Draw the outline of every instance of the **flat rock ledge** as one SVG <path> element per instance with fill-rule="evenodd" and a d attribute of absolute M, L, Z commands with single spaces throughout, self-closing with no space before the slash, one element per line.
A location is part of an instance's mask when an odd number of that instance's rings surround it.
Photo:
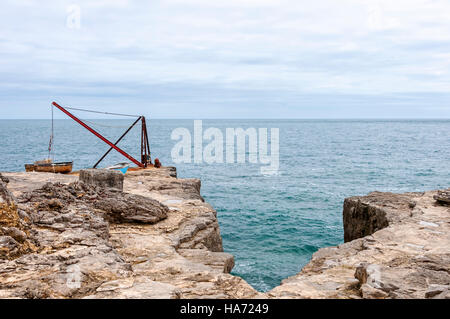
<path fill-rule="evenodd" d="M 450 298 L 450 207 L 447 201 L 449 190 L 399 194 L 375 192 L 368 195 L 345 199 L 343 208 L 344 244 L 320 249 L 300 273 L 283 281 L 281 285 L 266 293 L 258 293 L 242 279 L 230 274 L 234 264 L 233 256 L 224 252 L 216 212 L 200 195 L 200 179 L 177 179 L 174 167 L 130 172 L 123 178 L 123 192 L 112 183 L 97 182 L 92 174 L 87 183 L 80 182 L 78 176 L 40 173 L 0 173 L 0 298 L 274 298 Z"/>

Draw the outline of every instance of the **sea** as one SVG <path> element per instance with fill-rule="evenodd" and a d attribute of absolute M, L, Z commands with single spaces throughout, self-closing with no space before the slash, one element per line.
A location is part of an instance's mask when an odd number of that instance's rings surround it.
<path fill-rule="evenodd" d="M 152 158 L 159 158 L 163 165 L 176 167 L 180 178 L 199 178 L 202 182 L 202 196 L 217 210 L 224 250 L 235 256 L 235 267 L 231 273 L 240 276 L 259 291 L 267 291 L 280 284 L 282 280 L 299 272 L 318 249 L 343 243 L 342 207 L 345 197 L 367 194 L 372 191 L 401 192 L 423 191 L 450 187 L 450 120 L 289 120 L 203 120 L 203 129 L 218 128 L 225 136 L 226 128 L 275 128 L 279 128 L 279 169 L 277 174 L 267 175 L 261 174 L 261 163 L 173 163 L 171 153 L 177 141 L 170 138 L 176 128 L 185 128 L 194 134 L 194 120 L 159 120 L 147 119 Z M 48 120 L 0 120 L 0 171 L 24 171 L 24 164 L 47 157 L 52 122 Z M 54 123 L 54 141 L 53 156 L 56 161 L 74 161 L 74 169 L 90 168 L 109 147 L 72 120 L 58 118 Z M 134 120 L 130 119 L 110 120 L 94 119 L 87 123 L 114 142 Z M 140 151 L 140 131 L 137 126 L 118 146 L 137 158 Z M 106 166 L 127 160 L 116 152 L 111 152 L 100 166 Z"/>

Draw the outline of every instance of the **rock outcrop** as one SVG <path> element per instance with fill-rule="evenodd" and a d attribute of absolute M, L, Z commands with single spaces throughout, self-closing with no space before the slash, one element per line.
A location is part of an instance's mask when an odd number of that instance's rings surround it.
<path fill-rule="evenodd" d="M 396 194 L 375 192 L 366 196 L 352 197 L 345 200 L 343 214 L 345 243 L 336 247 L 329 247 L 321 249 L 313 255 L 311 262 L 306 265 L 299 274 L 283 281 L 282 285 L 269 292 L 268 296 L 272 298 L 450 298 L 450 207 L 437 203 L 433 197 L 439 192 Z"/>
<path fill-rule="evenodd" d="M 124 175 L 120 172 L 115 170 L 101 169 L 86 169 L 79 172 L 79 178 L 80 182 L 88 185 L 92 185 L 105 188 L 114 188 L 123 191 L 123 187 Z"/>
<path fill-rule="evenodd" d="M 1 174 L 0 175 L 0 204 L 7 205 L 12 205 L 14 202 L 14 198 L 10 191 L 8 190 L 7 185 L 9 183 L 9 179 Z"/>
<path fill-rule="evenodd" d="M 12 259 L 20 256 L 26 253 L 32 252 L 36 250 L 34 243 L 33 235 L 31 231 L 29 216 L 24 213 L 17 208 L 14 197 L 7 187 L 7 183 L 9 183 L 9 179 L 0 174 L 0 259 Z"/>
<path fill-rule="evenodd" d="M 179 180 L 174 177 L 174 168 L 144 170 L 127 174 L 123 184 L 124 192 L 96 182 L 92 173 L 88 183 L 79 182 L 77 177 L 40 173 L 8 173 L 9 185 L 0 184 L 1 203 L 14 208 L 9 216 L 2 205 L 2 220 L 11 215 L 15 221 L 15 225 L 27 225 L 28 232 L 1 236 L 0 275 L 0 298 L 251 298 L 260 295 L 242 279 L 229 274 L 234 264 L 233 256 L 223 252 L 219 227 L 214 209 L 201 198 L 199 180 Z M 19 236 L 34 242 L 34 249 L 17 250 Z M 5 246 L 8 251 L 3 253 Z M 159 188 L 155 185 L 165 185 Z"/>
<path fill-rule="evenodd" d="M 435 194 L 433 198 L 439 203 L 442 204 L 449 204 L 450 206 L 450 189 L 448 190 L 438 191 L 436 195 Z"/>
<path fill-rule="evenodd" d="M 258 293 L 243 280 L 229 274 L 235 264 L 233 256 L 224 252 L 216 212 L 200 195 L 200 181 L 195 179 L 177 179 L 174 167 L 129 172 L 123 181 L 123 191 L 95 181 L 95 173 L 86 184 L 78 181 L 78 177 L 39 173 L 10 173 L 0 176 L 0 298 L 356 298 L 450 298 L 450 206 L 446 200 L 450 190 L 419 193 L 396 194 L 375 192 L 365 196 L 347 198 L 344 203 L 343 219 L 345 244 L 319 249 L 300 273 L 283 281 L 281 285 L 265 294 Z"/>
<path fill-rule="evenodd" d="M 382 229 L 393 223 L 398 222 L 410 217 L 412 211 L 416 204 L 413 200 L 414 194 L 399 194 L 374 192 L 364 197 L 352 197 L 344 200 L 343 214 L 344 236 L 344 241 L 347 242 L 370 235 L 377 231 Z"/>

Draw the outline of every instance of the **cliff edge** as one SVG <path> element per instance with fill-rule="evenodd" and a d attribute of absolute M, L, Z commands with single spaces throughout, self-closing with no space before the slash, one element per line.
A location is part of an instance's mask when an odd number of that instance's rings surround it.
<path fill-rule="evenodd" d="M 450 298 L 450 208 L 445 201 L 445 192 L 432 191 L 423 193 L 412 193 L 398 194 L 375 192 L 365 196 L 345 198 L 343 213 L 344 235 L 345 243 L 336 247 L 329 247 L 321 249 L 313 255 L 311 262 L 306 265 L 299 274 L 283 281 L 282 285 L 269 292 L 268 296 L 272 298 Z"/>
<path fill-rule="evenodd" d="M 355 298 L 450 298 L 450 190 L 399 194 L 375 192 L 368 195 L 345 199 L 343 208 L 344 244 L 320 249 L 300 273 L 283 281 L 281 285 L 264 294 L 257 292 L 242 279 L 229 274 L 234 265 L 233 256 L 223 252 L 221 236 L 215 210 L 200 195 L 200 179 L 177 179 L 174 167 L 130 172 L 120 182 L 120 189 L 79 182 L 78 176 L 38 173 L 0 173 L 0 298 Z"/>
<path fill-rule="evenodd" d="M 123 191 L 79 183 L 77 176 L 40 173 L 4 173 L 0 185 L 0 298 L 255 298 L 259 294 L 242 279 L 229 274 L 234 265 L 233 256 L 224 252 L 215 210 L 200 196 L 200 181 L 196 179 L 177 179 L 173 168 L 143 170 L 128 173 L 123 183 Z"/>

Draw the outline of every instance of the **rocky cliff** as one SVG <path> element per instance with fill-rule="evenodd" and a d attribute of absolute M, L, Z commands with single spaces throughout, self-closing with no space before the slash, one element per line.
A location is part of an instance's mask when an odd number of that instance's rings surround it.
<path fill-rule="evenodd" d="M 102 187 L 88 181 L 96 180 L 90 176 L 80 183 L 77 176 L 39 173 L 11 173 L 0 175 L 0 298 L 450 298 L 450 212 L 448 191 L 398 194 L 374 192 L 366 196 L 345 199 L 343 215 L 345 243 L 339 246 L 320 249 L 299 274 L 287 279 L 278 287 L 265 294 L 258 293 L 243 280 L 229 274 L 234 265 L 233 256 L 223 252 L 216 212 L 200 195 L 200 181 L 196 179 L 177 179 L 173 167 L 130 172 L 117 188 Z"/>
<path fill-rule="evenodd" d="M 450 298 L 450 206 L 445 205 L 446 192 L 436 192 L 398 194 L 375 192 L 365 196 L 347 198 L 344 203 L 343 218 L 345 243 L 336 247 L 323 248 L 314 254 L 310 263 L 304 267 L 300 273 L 283 281 L 282 285 L 270 291 L 268 295 L 273 298 Z"/>
<path fill-rule="evenodd" d="M 200 196 L 200 181 L 195 179 L 177 179 L 172 168 L 161 169 L 151 169 L 127 174 L 123 184 L 123 192 L 113 188 L 105 188 L 79 182 L 77 176 L 39 173 L 14 173 L 4 174 L 0 183 L 0 298 L 252 298 L 258 296 L 257 292 L 242 279 L 229 274 L 234 265 L 233 256 L 224 252 L 215 210 Z"/>

